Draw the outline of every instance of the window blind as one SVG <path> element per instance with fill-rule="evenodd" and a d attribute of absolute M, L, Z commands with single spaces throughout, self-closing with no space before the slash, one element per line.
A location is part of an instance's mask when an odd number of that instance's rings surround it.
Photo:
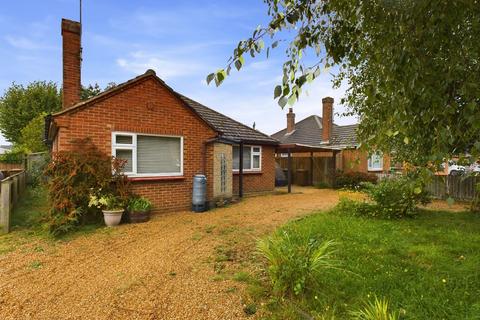
<path fill-rule="evenodd" d="M 181 173 L 181 138 L 169 137 L 145 136 L 137 135 L 137 173 L 141 174 L 150 173 Z"/>

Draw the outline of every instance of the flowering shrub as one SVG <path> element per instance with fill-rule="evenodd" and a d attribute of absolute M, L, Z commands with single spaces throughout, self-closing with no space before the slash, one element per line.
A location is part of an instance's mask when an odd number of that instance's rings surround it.
<path fill-rule="evenodd" d="M 50 211 L 47 220 L 50 232 L 56 236 L 70 231 L 80 223 L 84 223 L 97 217 L 98 209 L 89 207 L 91 191 L 101 189 L 122 199 L 126 200 L 130 193 L 127 178 L 121 173 L 124 162 L 114 159 L 102 152 L 88 139 L 79 139 L 73 142 L 72 151 L 64 151 L 53 153 L 51 162 L 46 167 L 45 174 L 48 178 L 47 186 L 49 191 Z"/>
<path fill-rule="evenodd" d="M 119 210 L 123 209 L 125 205 L 124 201 L 120 198 L 119 197 L 109 193 L 110 194 L 102 194 L 102 190 L 97 190 L 99 191 L 95 193 L 90 195 L 90 200 L 88 204 L 89 207 L 95 207 L 99 209 L 106 210 Z"/>

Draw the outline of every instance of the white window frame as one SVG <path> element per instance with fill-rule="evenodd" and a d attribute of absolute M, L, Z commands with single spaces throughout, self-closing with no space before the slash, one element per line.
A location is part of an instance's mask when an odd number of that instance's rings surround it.
<path fill-rule="evenodd" d="M 184 140 L 183 136 L 169 135 L 149 134 L 126 132 L 114 131 L 111 136 L 112 156 L 116 157 L 116 150 L 132 150 L 132 172 L 124 172 L 127 176 L 132 177 L 154 177 L 177 176 L 183 176 L 184 170 Z M 153 136 L 157 137 L 180 138 L 180 172 L 154 173 L 137 173 L 137 136 Z M 116 143 L 116 135 L 125 136 L 132 136 L 132 144 L 126 144 Z"/>
<path fill-rule="evenodd" d="M 245 145 L 242 147 L 250 147 L 250 162 L 251 166 L 249 169 L 245 168 L 243 168 L 243 172 L 257 172 L 261 171 L 262 167 L 262 146 L 256 145 Z M 259 168 L 252 168 L 253 164 L 253 159 L 254 155 L 258 155 L 259 157 Z M 240 145 L 236 145 L 232 147 L 232 161 L 233 159 L 233 147 L 237 147 L 240 148 Z M 233 172 L 238 173 L 240 169 L 233 169 Z M 259 151 L 255 152 L 254 153 L 253 148 L 259 148 Z M 233 163 L 232 166 L 233 168 Z"/>
<path fill-rule="evenodd" d="M 384 161 L 383 157 L 383 153 L 379 152 L 375 152 L 375 153 L 370 154 L 368 158 L 368 171 L 383 171 L 383 161 Z M 374 163 L 373 158 L 374 157 L 379 157 L 380 159 L 380 167 L 373 166 Z"/>

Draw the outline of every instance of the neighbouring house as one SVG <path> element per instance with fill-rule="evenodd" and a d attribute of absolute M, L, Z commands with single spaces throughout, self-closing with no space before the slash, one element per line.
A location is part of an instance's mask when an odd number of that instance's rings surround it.
<path fill-rule="evenodd" d="M 377 153 L 369 154 L 358 149 L 359 143 L 357 139 L 356 131 L 358 124 L 340 126 L 333 122 L 334 104 L 334 99 L 326 96 L 322 101 L 322 116 L 312 115 L 295 123 L 295 115 L 291 107 L 286 115 L 287 121 L 286 128 L 270 136 L 280 142 L 276 156 L 277 161 L 286 172 L 289 153 L 292 158 L 292 169 L 293 181 L 299 184 L 315 184 L 319 182 L 327 182 L 329 174 L 334 170 L 341 170 L 345 172 L 359 171 L 357 172 L 385 173 L 391 170 L 390 156 Z"/>
<path fill-rule="evenodd" d="M 209 108 L 175 91 L 157 76 L 153 70 L 148 70 L 143 74 L 87 100 L 80 101 L 81 79 L 81 47 L 80 40 L 81 26 L 78 22 L 62 19 L 63 52 L 63 109 L 46 118 L 46 137 L 53 152 L 71 149 L 74 139 L 90 138 L 98 148 L 108 154 L 127 161 L 124 170 L 131 181 L 134 192 L 150 199 L 158 211 L 186 209 L 191 206 L 193 176 L 197 174 L 204 174 L 207 178 L 207 200 L 211 204 L 245 194 L 268 192 L 274 190 L 275 170 L 275 148 L 278 143 L 275 139 Z"/>

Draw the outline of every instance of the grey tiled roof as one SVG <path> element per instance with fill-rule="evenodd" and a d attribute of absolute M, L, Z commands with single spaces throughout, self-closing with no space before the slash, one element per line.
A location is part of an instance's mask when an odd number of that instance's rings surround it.
<path fill-rule="evenodd" d="M 235 140 L 243 140 L 246 142 L 255 142 L 271 144 L 278 144 L 277 140 L 267 135 L 245 125 L 222 114 L 199 103 L 183 95 L 179 94 L 180 98 L 189 106 L 205 121 L 216 130 L 220 132 L 222 137 Z"/>
<path fill-rule="evenodd" d="M 299 144 L 311 146 L 326 146 L 334 148 L 339 148 L 352 147 L 358 145 L 356 133 L 355 131 L 359 124 L 341 126 L 334 124 L 332 128 L 332 136 L 329 144 L 322 144 L 322 118 L 316 115 L 312 115 L 300 121 L 295 124 L 295 129 L 291 134 L 286 134 L 286 128 L 272 135 L 272 137 L 280 141 L 280 143 L 289 144 Z"/>

